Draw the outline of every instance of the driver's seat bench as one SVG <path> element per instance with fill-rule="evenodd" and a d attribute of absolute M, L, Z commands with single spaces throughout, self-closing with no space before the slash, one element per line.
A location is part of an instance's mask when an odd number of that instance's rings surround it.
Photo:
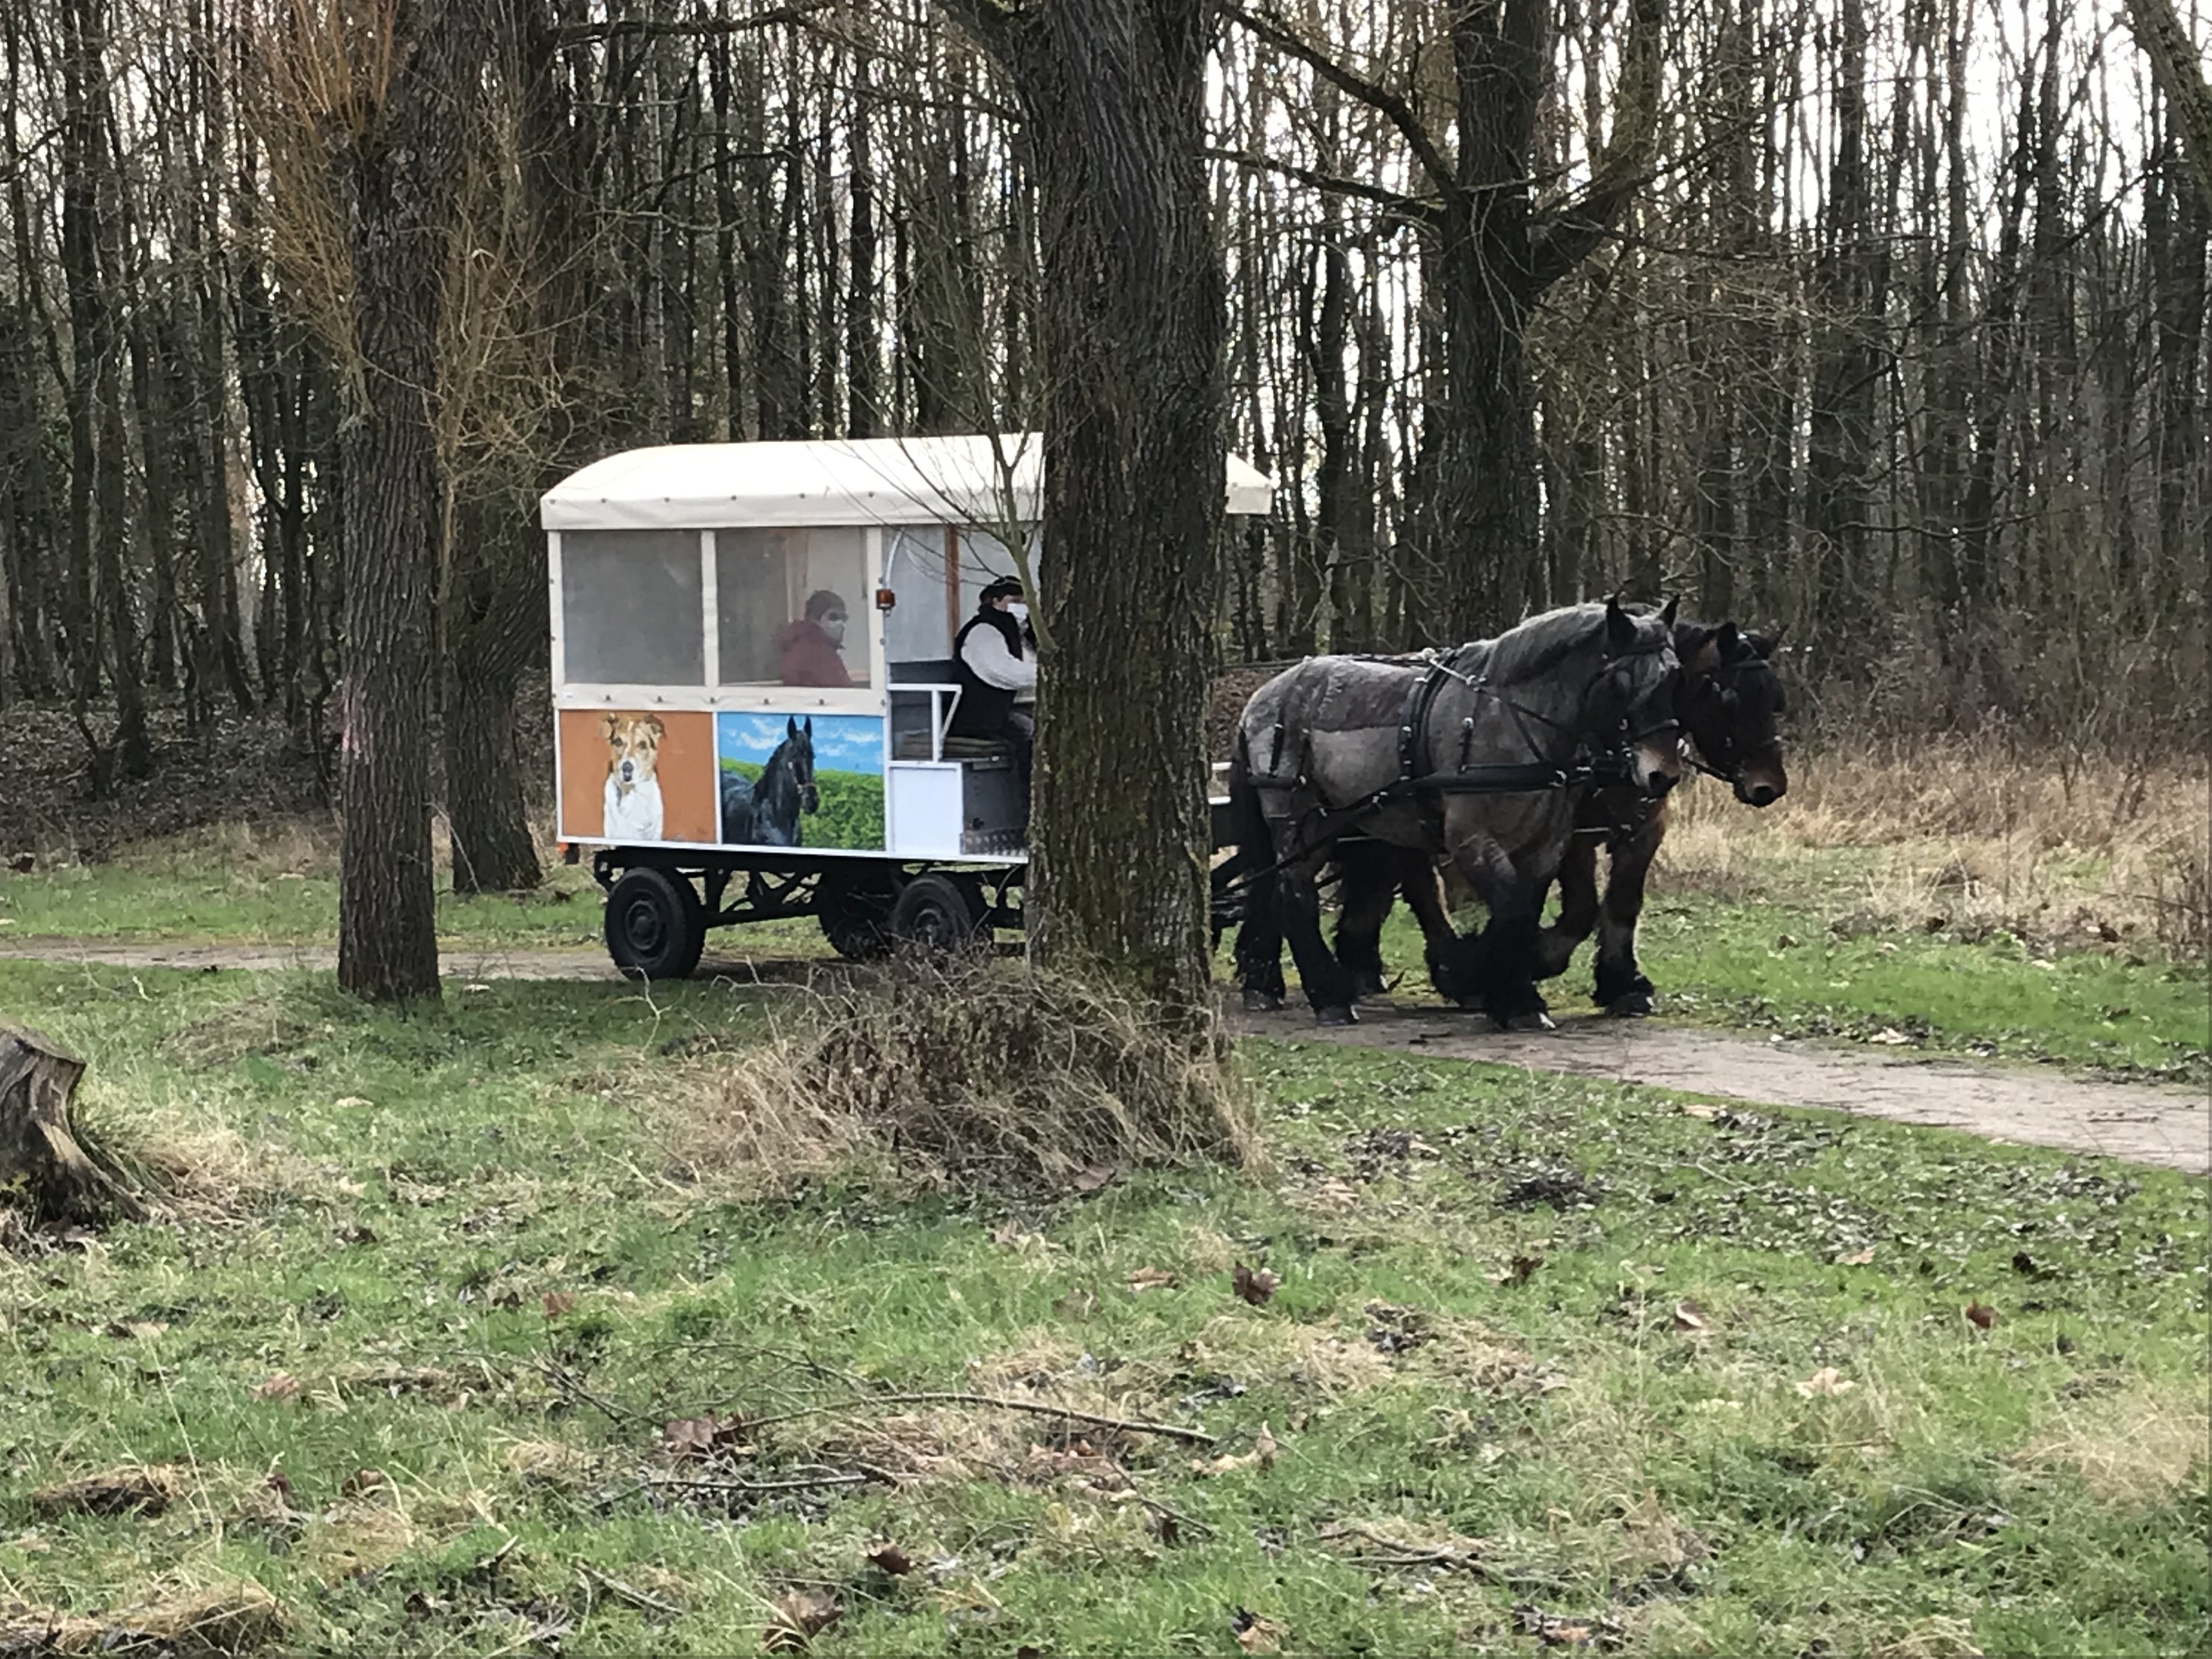
<path fill-rule="evenodd" d="M 940 746 L 941 758 L 946 761 L 985 760 L 1011 758 L 1011 747 L 1004 739 L 947 734 Z M 902 732 L 897 738 L 894 750 L 895 759 L 929 762 L 933 757 L 930 732 L 925 730 Z"/>

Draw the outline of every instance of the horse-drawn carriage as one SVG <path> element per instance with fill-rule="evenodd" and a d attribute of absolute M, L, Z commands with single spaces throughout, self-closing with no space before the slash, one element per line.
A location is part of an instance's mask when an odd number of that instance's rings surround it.
<path fill-rule="evenodd" d="M 902 941 L 946 949 L 1020 920 L 1028 805 L 1014 757 L 1000 741 L 958 737 L 955 635 L 987 586 L 1037 558 L 1042 457 L 1033 435 L 689 446 L 630 451 L 585 468 L 542 498 L 549 550 L 560 838 L 592 851 L 611 956 L 625 972 L 657 978 L 689 975 L 710 927 L 812 915 L 838 952 L 866 958 Z M 1765 640 L 1605 602 L 1548 612 L 1488 640 L 1413 658 L 1313 658 L 1261 688 L 1248 705 L 1215 823 L 1217 927 L 1234 919 L 1248 1005 L 1280 1002 L 1280 949 L 1288 941 L 1317 1016 L 1340 1020 L 1381 981 L 1376 937 L 1394 893 L 1403 892 L 1421 920 L 1437 989 L 1503 1022 L 1543 1012 L 1534 981 L 1562 971 L 1577 944 L 1599 932 L 1598 1000 L 1621 1013 L 1650 1006 L 1632 946 L 1644 874 L 1664 829 L 1656 799 L 1689 763 L 1729 781 L 1747 805 L 1766 805 L 1785 787 L 1775 720 L 1782 702 Z M 1456 935 L 1436 889 L 1437 859 L 1455 863 L 1490 912 L 1480 935 Z M 1230 514 L 1265 514 L 1273 484 L 1232 456 L 1224 479 Z M 1343 879 L 1344 921 L 1333 953 L 1319 939 L 1316 878 L 1327 865 Z M 1613 855 L 1601 913 L 1594 866 L 1600 840 Z M 1542 906 L 1556 882 L 1562 916 L 1541 927 Z"/>
<path fill-rule="evenodd" d="M 1000 741 L 957 738 L 953 637 L 988 583 L 1016 573 L 1012 540 L 1040 557 L 1042 446 L 1034 435 L 681 446 L 629 451 L 584 468 L 543 496 L 551 613 L 559 838 L 590 854 L 603 887 L 609 952 L 624 971 L 657 978 L 690 974 L 711 927 L 812 915 L 840 953 L 865 958 L 902 939 L 951 946 L 995 926 L 1018 927 L 1027 810 L 1013 756 Z M 1263 514 L 1271 506 L 1271 482 L 1233 457 L 1225 477 L 1229 514 Z"/>

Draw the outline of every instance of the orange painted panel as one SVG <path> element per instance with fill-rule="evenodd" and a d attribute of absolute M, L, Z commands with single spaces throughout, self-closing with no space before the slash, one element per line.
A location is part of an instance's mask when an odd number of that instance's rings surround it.
<path fill-rule="evenodd" d="M 557 715 L 561 765 L 560 835 L 565 839 L 608 839 L 625 844 L 676 842 L 712 844 L 717 838 L 717 766 L 713 714 L 705 711 L 563 709 Z"/>

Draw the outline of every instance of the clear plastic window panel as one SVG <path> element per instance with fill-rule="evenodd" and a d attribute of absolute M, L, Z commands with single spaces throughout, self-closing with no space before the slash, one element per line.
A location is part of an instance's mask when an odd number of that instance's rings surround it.
<path fill-rule="evenodd" d="M 569 531 L 561 536 L 564 677 L 570 684 L 696 686 L 704 684 L 700 538 L 693 531 Z"/>
<path fill-rule="evenodd" d="M 858 527 L 719 530 L 715 543 L 720 684 L 726 685 L 780 685 L 826 688 L 868 684 L 871 672 L 867 643 L 872 592 L 866 586 L 866 531 Z"/>

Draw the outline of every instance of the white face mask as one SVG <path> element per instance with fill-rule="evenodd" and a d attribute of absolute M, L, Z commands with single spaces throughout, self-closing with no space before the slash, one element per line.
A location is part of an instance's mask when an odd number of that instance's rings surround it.
<path fill-rule="evenodd" d="M 842 647 L 846 631 L 847 623 L 844 617 L 825 617 L 819 624 L 833 645 Z"/>
<path fill-rule="evenodd" d="M 1027 623 L 1029 613 L 1027 605 L 1024 603 L 1017 601 L 1010 603 L 1007 606 L 1007 613 L 1018 623 Z"/>

